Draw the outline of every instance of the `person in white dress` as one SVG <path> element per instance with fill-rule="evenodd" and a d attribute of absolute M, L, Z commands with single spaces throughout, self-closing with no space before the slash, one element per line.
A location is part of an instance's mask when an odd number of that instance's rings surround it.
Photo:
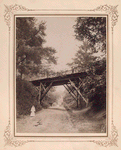
<path fill-rule="evenodd" d="M 30 116 L 33 117 L 35 116 L 35 107 L 34 104 L 31 108 L 31 112 Z"/>

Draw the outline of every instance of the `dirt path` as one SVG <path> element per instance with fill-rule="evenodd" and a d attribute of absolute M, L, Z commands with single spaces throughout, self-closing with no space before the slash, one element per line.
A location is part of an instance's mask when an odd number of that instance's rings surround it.
<path fill-rule="evenodd" d="M 84 118 L 82 114 L 83 114 L 83 110 L 81 111 L 75 111 L 71 112 L 64 109 L 66 108 L 63 107 L 50 107 L 52 108 L 44 109 L 36 113 L 35 117 L 25 116 L 24 118 L 18 119 L 17 118 L 16 125 L 17 133 L 85 133 L 98 133 L 103 131 L 101 131 L 101 127 L 104 123 L 104 119 L 103 121 L 90 121 Z"/>

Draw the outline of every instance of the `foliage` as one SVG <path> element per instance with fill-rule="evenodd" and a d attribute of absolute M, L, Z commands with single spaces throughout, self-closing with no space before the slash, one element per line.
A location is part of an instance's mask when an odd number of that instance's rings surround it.
<path fill-rule="evenodd" d="M 56 102 L 58 98 L 58 97 L 59 96 L 54 93 L 53 95 L 54 90 L 50 90 L 43 100 L 42 101 L 42 102 L 41 104 L 43 108 L 49 108 L 47 107 L 52 106 L 52 104 Z"/>
<path fill-rule="evenodd" d="M 96 57 L 93 56 L 93 51 L 91 45 L 90 47 L 90 42 L 86 39 L 84 39 L 83 43 L 79 48 L 79 49 L 75 55 L 75 58 L 71 59 L 74 61 L 72 63 L 68 63 L 68 65 L 72 68 L 74 68 L 79 71 L 85 71 L 89 70 L 88 71 L 92 69 L 93 65 L 91 64 L 95 61 Z"/>
<path fill-rule="evenodd" d="M 42 108 L 46 108 L 50 106 L 55 102 L 56 102 L 57 98 L 57 95 L 53 95 L 54 89 L 51 90 L 45 97 L 42 101 L 41 106 L 40 103 L 38 100 L 38 91 L 33 85 L 33 84 L 25 80 L 23 80 L 19 77 L 17 77 L 16 84 L 17 85 L 16 88 L 16 103 L 17 117 L 19 117 L 19 115 L 25 115 L 30 114 L 31 107 L 34 105 L 37 112 L 38 111 L 42 109 Z"/>
<path fill-rule="evenodd" d="M 21 41 L 17 41 L 17 42 L 25 42 L 25 45 L 29 45 L 30 47 L 35 46 L 42 46 L 42 44 L 45 40 L 44 39 L 45 34 L 46 36 L 45 31 L 46 27 L 45 26 L 45 22 L 41 22 L 41 25 L 40 23 L 38 29 L 35 25 L 36 19 L 32 17 L 17 17 L 16 22 L 16 39 Z M 21 43 L 17 43 L 19 44 Z"/>
<path fill-rule="evenodd" d="M 46 22 L 41 22 L 37 27 L 36 23 L 36 19 L 32 17 L 25 17 L 27 18 L 18 17 L 16 20 L 16 60 L 17 74 L 23 75 L 31 76 L 34 75 L 41 74 L 45 67 L 44 65 L 46 65 L 46 66 L 52 63 L 56 64 L 56 59 L 54 55 L 56 52 L 56 50 L 54 48 L 48 47 L 43 48 L 43 45 L 41 45 L 45 42 L 44 38 L 46 34 L 45 33 L 45 28 L 46 30 L 45 23 Z M 48 68 L 44 69 L 47 70 L 47 69 Z"/>
<path fill-rule="evenodd" d="M 80 86 L 80 91 L 85 98 L 88 99 L 90 104 L 92 104 L 92 109 L 96 112 L 106 108 L 106 53 L 106 18 L 104 17 L 78 17 L 76 21 L 76 25 L 74 25 L 75 31 L 75 37 L 80 41 L 81 45 L 75 56 L 73 59 L 72 63 L 68 64 L 71 68 L 77 68 L 79 72 L 84 71 L 88 73 L 88 75 L 86 78 L 82 79 L 81 88 Z M 94 54 L 98 54 L 97 56 Z"/>
<path fill-rule="evenodd" d="M 77 102 L 66 90 L 64 96 L 63 101 L 65 105 L 66 105 L 71 109 L 77 109 Z M 79 95 L 78 100 L 78 109 L 81 109 L 85 107 L 87 105 L 85 103 Z M 73 87 L 73 93 L 74 91 L 76 95 L 76 92 L 75 92 Z M 71 88 L 72 90 L 72 87 Z"/>
<path fill-rule="evenodd" d="M 16 20 L 16 69 L 17 73 L 16 84 L 16 99 L 17 115 L 22 115 L 30 114 L 30 110 L 33 104 L 36 108 L 36 112 L 37 111 L 43 108 L 42 107 L 39 103 L 38 100 L 38 92 L 34 86 L 29 82 L 25 80 L 29 78 L 30 77 L 35 77 L 39 76 L 43 74 L 43 72 L 49 71 L 53 72 L 50 67 L 51 64 L 56 64 L 57 62 L 55 55 L 56 51 L 54 48 L 50 47 L 43 47 L 43 43 L 46 42 L 44 38 L 46 36 L 45 32 L 46 28 L 46 26 L 45 22 L 41 21 L 40 25 L 36 23 L 36 18 L 32 17 L 17 17 Z M 51 92 L 51 97 L 47 96 L 47 103 L 55 101 L 55 97 L 54 99 Z"/>
<path fill-rule="evenodd" d="M 17 77 L 16 82 L 16 108 L 18 117 L 20 115 L 25 115 L 30 114 L 30 112 L 32 105 L 35 105 L 37 111 L 41 109 L 41 105 L 40 107 L 37 101 L 37 95 L 38 91 L 33 86 L 30 82 L 20 79 L 22 78 Z"/>
<path fill-rule="evenodd" d="M 101 49 L 101 50 L 105 52 L 106 50 L 106 17 L 78 17 L 76 21 L 76 25 L 74 25 L 75 33 L 76 33 L 75 36 L 77 40 L 83 41 L 84 39 L 85 38 L 89 40 L 92 47 L 93 47 L 98 45 Z"/>
<path fill-rule="evenodd" d="M 92 106 L 95 111 L 100 111 L 98 110 L 105 109 L 106 107 L 106 62 L 104 58 L 103 60 L 99 61 L 98 61 L 92 64 L 95 66 L 95 67 L 92 74 L 92 71 L 90 75 L 90 71 L 85 79 L 83 79 L 83 92 L 82 90 L 83 95 L 87 95 L 90 103 L 91 101 L 93 105 Z"/>

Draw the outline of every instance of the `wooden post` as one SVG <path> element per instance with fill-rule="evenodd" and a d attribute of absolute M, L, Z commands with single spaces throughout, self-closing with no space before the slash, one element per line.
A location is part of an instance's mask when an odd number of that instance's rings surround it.
<path fill-rule="evenodd" d="M 78 98 L 79 95 L 77 90 L 76 90 L 77 102 L 77 109 L 79 107 Z M 77 82 L 76 86 L 79 87 L 79 83 Z"/>
<path fill-rule="evenodd" d="M 88 107 L 88 103 L 89 103 L 87 99 L 86 107 Z"/>
<path fill-rule="evenodd" d="M 39 97 L 38 102 L 39 100 L 41 105 L 41 100 L 40 102 L 41 98 L 41 93 L 42 95 L 41 90 L 42 92 L 41 81 L 40 84 L 39 93 Z"/>
<path fill-rule="evenodd" d="M 79 107 L 78 102 L 78 91 L 77 94 L 77 109 Z"/>
<path fill-rule="evenodd" d="M 43 94 L 45 91 L 46 90 L 42 82 L 41 84 L 41 102 L 44 101 L 45 97 L 42 99 Z"/>

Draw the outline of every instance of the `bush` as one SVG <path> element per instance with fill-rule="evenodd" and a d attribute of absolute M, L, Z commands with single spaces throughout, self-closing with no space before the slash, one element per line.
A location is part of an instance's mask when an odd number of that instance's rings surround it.
<path fill-rule="evenodd" d="M 92 101 L 93 101 L 92 108 L 95 112 L 97 112 L 101 110 L 106 109 L 106 87 L 101 86 L 103 87 L 100 86 L 98 87 L 96 87 L 96 94 L 95 92 L 94 96 L 91 97 Z"/>
<path fill-rule="evenodd" d="M 17 116 L 21 115 L 25 115 L 30 114 L 31 109 L 32 105 L 34 105 L 37 111 L 41 109 L 41 108 L 38 103 L 37 100 L 37 95 L 38 93 L 30 82 L 23 80 L 22 79 L 17 77 L 16 82 L 16 104 Z"/>

